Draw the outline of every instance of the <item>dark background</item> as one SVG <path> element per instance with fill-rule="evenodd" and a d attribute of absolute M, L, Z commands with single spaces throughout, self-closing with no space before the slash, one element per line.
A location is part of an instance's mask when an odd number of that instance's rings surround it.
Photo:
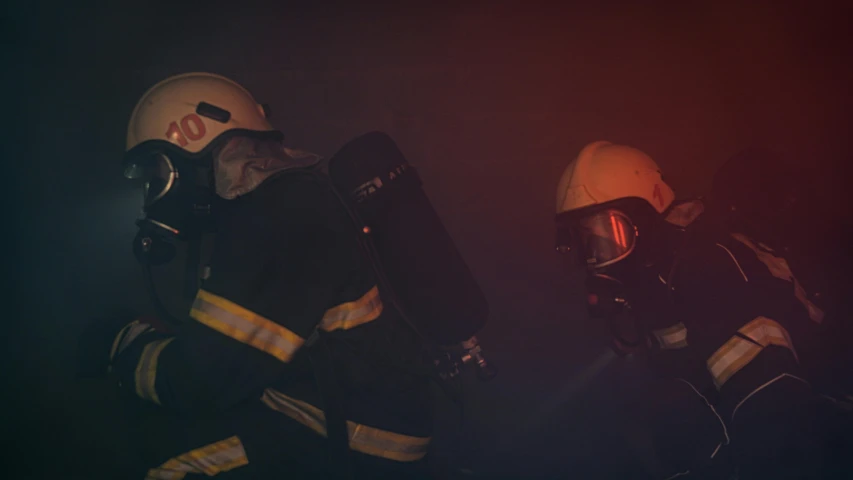
<path fill-rule="evenodd" d="M 489 298 L 494 317 L 480 338 L 502 370 L 489 385 L 469 379 L 465 429 L 459 432 L 456 412 L 441 401 L 436 457 L 447 460 L 467 455 L 476 470 L 524 477 L 574 475 L 580 478 L 641 478 L 658 467 L 645 432 L 641 407 L 655 398 L 647 373 L 638 362 L 617 359 L 608 349 L 604 328 L 586 317 L 578 274 L 561 272 L 553 248 L 554 190 L 561 171 L 585 143 L 601 139 L 637 146 L 657 160 L 680 197 L 706 193 L 714 170 L 738 149 L 757 144 L 779 150 L 820 175 L 816 186 L 826 198 L 821 216 L 846 215 L 853 76 L 853 43 L 848 32 L 852 9 L 819 2 L 672 2 L 668 4 L 593 2 L 556 6 L 503 2 L 462 2 L 401 7 L 368 2 L 357 7 L 304 2 L 262 7 L 248 2 L 67 2 L 55 5 L 32 1 L 6 3 L 3 19 L 3 59 L 7 90 L 4 202 L 8 305 L 5 321 L 3 439 L 12 478 L 122 478 L 116 466 L 133 461 L 124 425 L 104 384 L 71 382 L 76 340 L 86 322 L 120 305 L 147 310 L 147 297 L 130 248 L 140 197 L 121 177 L 120 163 L 129 113 L 145 89 L 167 76 L 188 71 L 211 71 L 235 79 L 273 109 L 273 123 L 285 132 L 290 145 L 329 155 L 354 136 L 372 130 L 389 131 L 422 174 L 427 191 Z"/>

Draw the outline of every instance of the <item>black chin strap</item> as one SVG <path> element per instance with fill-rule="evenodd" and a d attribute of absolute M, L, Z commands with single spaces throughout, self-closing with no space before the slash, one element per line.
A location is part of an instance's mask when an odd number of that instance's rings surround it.
<path fill-rule="evenodd" d="M 194 299 L 199 289 L 199 269 L 201 253 L 202 235 L 200 232 L 191 235 L 187 243 L 187 248 L 185 268 L 184 298 L 188 299 Z"/>

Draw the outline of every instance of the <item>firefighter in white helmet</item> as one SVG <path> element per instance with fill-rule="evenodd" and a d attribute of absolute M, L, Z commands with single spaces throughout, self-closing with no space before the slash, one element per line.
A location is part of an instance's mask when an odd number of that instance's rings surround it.
<path fill-rule="evenodd" d="M 836 420 L 837 411 L 814 394 L 802 370 L 790 331 L 797 331 L 796 324 L 809 321 L 808 312 L 795 302 L 790 281 L 776 277 L 744 243 L 703 223 L 701 201 L 676 202 L 673 190 L 663 180 L 659 166 L 647 155 L 634 148 L 602 141 L 587 145 L 564 172 L 557 189 L 557 249 L 573 256 L 587 269 L 590 301 L 603 316 L 627 315 L 631 322 L 629 335 L 624 335 L 625 324 L 614 326 L 617 346 L 648 353 L 649 365 L 664 376 L 679 380 L 668 393 L 698 407 L 684 419 L 661 418 L 656 438 L 671 440 L 661 447 L 662 455 L 676 453 L 678 458 L 668 458 L 675 474 L 690 472 L 695 476 L 728 475 L 728 465 L 734 465 L 741 478 L 822 478 L 827 452 L 825 426 Z"/>
<path fill-rule="evenodd" d="M 191 418 L 213 418 L 214 427 L 192 430 L 160 441 L 170 451 L 153 460 L 147 479 L 163 479 L 213 475 L 228 471 L 229 478 L 379 478 L 388 476 L 419 478 L 426 476 L 425 461 L 431 425 L 427 380 L 406 370 L 377 367 L 358 353 L 368 351 L 399 363 L 417 362 L 419 341 L 394 318 L 395 310 L 384 306 L 374 274 L 362 256 L 351 220 L 328 184 L 319 156 L 283 147 L 283 135 L 270 124 L 266 111 L 245 88 L 222 76 L 206 73 L 190 73 L 165 79 L 144 93 L 130 118 L 125 163 L 127 177 L 142 178 L 145 185 L 144 212 L 133 250 L 146 267 L 169 262 L 181 240 L 186 241 L 188 259 L 200 234 L 215 233 L 213 252 L 203 280 L 189 274 L 188 290 L 195 297 L 191 309 L 171 332 L 148 320 L 114 321 L 84 342 L 86 351 L 95 357 L 88 370 L 110 369 L 130 396 Z M 198 264 L 188 266 L 188 272 L 199 272 Z M 101 349 L 94 348 L 95 338 L 103 340 Z M 161 309 L 161 318 L 171 315 Z"/>

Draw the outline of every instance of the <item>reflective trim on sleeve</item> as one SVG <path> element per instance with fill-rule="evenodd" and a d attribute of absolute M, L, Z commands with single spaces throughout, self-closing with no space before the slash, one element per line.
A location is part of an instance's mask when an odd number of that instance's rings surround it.
<path fill-rule="evenodd" d="M 160 406 L 160 400 L 156 390 L 156 377 L 159 355 L 174 338 L 169 338 L 161 340 L 153 341 L 145 346 L 139 359 L 135 373 L 135 385 L 137 395 L 142 399 L 151 401 Z"/>
<path fill-rule="evenodd" d="M 264 317 L 242 307 L 224 298 L 200 289 L 191 310 L 190 316 L 201 323 L 229 337 L 258 349 L 275 357 L 283 362 L 289 362 L 298 349 L 303 345 L 304 339 L 286 328 Z"/>
<path fill-rule="evenodd" d="M 111 362 L 115 357 L 119 352 L 119 347 L 123 337 L 130 329 L 140 322 L 136 320 L 129 323 L 122 328 L 115 337 L 112 344 L 109 357 Z"/>
<path fill-rule="evenodd" d="M 144 333 L 154 330 L 151 326 L 145 323 L 142 323 L 138 320 L 131 322 L 121 329 L 114 339 L 110 352 L 110 361 L 112 361 L 123 351 L 137 338 Z"/>
<path fill-rule="evenodd" d="M 759 316 L 739 329 L 739 333 L 747 337 L 753 341 L 736 336 L 732 337 L 707 360 L 707 366 L 718 389 L 722 387 L 725 382 L 748 364 L 767 346 L 774 345 L 790 349 L 796 360 L 797 356 L 788 333 L 780 324 L 766 317 Z"/>
<path fill-rule="evenodd" d="M 402 462 L 408 462 L 420 460 L 426 455 L 431 438 L 405 435 L 347 421 L 350 449 L 369 455 Z M 285 415 L 315 431 L 322 436 L 326 436 L 325 416 L 323 411 L 305 402 L 290 397 L 272 389 L 267 389 L 262 396 L 262 400 L 268 407 Z"/>
<path fill-rule="evenodd" d="M 184 478 L 188 473 L 201 474 L 208 476 L 216 475 L 249 464 L 248 459 L 239 437 L 235 436 L 222 441 L 211 444 L 191 451 L 169 460 L 159 467 L 148 471 L 145 480 L 179 480 Z"/>
<path fill-rule="evenodd" d="M 688 347 L 687 338 L 687 329 L 683 323 L 680 322 L 669 327 L 652 331 L 652 333 L 657 339 L 662 349 L 678 349 Z"/>
<path fill-rule="evenodd" d="M 320 324 L 323 329 L 327 331 L 339 329 L 347 330 L 374 320 L 380 316 L 383 310 L 383 305 L 379 295 L 378 287 L 375 286 L 357 300 L 339 305 L 326 311 Z"/>

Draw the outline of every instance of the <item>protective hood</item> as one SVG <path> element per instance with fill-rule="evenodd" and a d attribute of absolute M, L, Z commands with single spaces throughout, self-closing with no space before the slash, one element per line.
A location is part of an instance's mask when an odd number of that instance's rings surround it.
<path fill-rule="evenodd" d="M 272 139 L 264 139 L 239 136 L 232 138 L 220 148 L 214 151 L 213 160 L 216 194 L 225 199 L 230 200 L 251 192 L 272 176 L 282 171 L 316 166 L 321 160 L 320 156 L 309 152 L 283 147 L 279 141 Z"/>

